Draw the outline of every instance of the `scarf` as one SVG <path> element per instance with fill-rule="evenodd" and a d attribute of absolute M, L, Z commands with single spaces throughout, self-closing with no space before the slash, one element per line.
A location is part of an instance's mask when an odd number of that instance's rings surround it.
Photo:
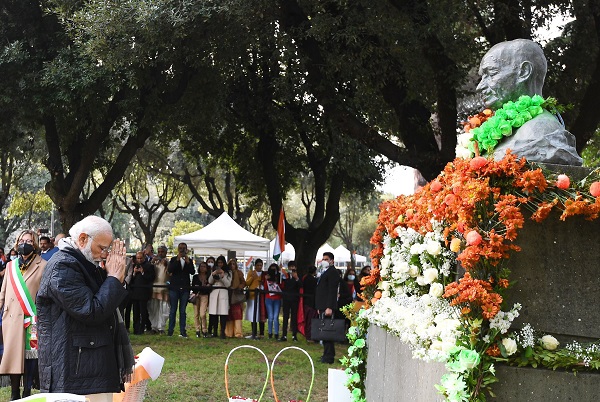
<path fill-rule="evenodd" d="M 8 264 L 7 270 L 14 293 L 19 304 L 23 312 L 24 316 L 23 324 L 25 329 L 25 359 L 35 359 L 38 357 L 37 352 L 37 319 L 36 321 L 37 312 L 35 304 L 31 295 L 27 287 L 23 276 L 19 267 L 19 259 L 15 259 Z"/>

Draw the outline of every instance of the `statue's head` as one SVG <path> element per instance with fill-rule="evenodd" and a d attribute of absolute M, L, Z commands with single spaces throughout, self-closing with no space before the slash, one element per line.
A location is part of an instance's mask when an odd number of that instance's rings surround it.
<path fill-rule="evenodd" d="M 542 89 L 547 69 L 547 62 L 540 45 L 530 40 L 521 39 L 498 43 L 487 52 L 481 61 L 479 71 L 481 79 L 477 89 L 482 95 L 485 106 L 495 109 L 500 108 L 504 102 L 517 100 L 519 96 L 524 95 L 532 96 L 536 94 L 542 96 Z"/>

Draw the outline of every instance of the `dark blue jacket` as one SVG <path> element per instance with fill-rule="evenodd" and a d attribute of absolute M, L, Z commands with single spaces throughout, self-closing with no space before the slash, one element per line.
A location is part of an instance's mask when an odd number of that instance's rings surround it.
<path fill-rule="evenodd" d="M 115 345 L 115 332 L 117 323 L 116 310 L 128 293 L 117 278 L 111 277 L 106 278 L 103 270 L 86 260 L 78 250 L 69 247 L 56 253 L 46 266 L 37 296 L 40 386 L 41 392 L 59 392 L 79 394 L 110 393 L 119 392 L 121 388 Z"/>

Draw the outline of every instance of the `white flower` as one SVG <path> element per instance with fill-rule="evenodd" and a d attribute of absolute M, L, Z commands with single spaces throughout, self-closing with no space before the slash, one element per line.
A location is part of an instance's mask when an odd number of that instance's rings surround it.
<path fill-rule="evenodd" d="M 504 347 L 508 356 L 512 355 L 513 354 L 517 351 L 517 344 L 515 340 L 511 338 L 505 338 L 502 340 L 502 344 Z"/>
<path fill-rule="evenodd" d="M 417 243 L 410 246 L 410 253 L 414 255 L 417 255 L 422 253 L 423 249 L 422 244 Z"/>
<path fill-rule="evenodd" d="M 414 266 L 415 265 L 411 265 L 409 266 L 409 270 L 408 272 L 409 276 L 414 278 L 418 276 L 419 272 L 418 267 Z"/>
<path fill-rule="evenodd" d="M 473 153 L 468 149 L 468 146 L 473 134 L 465 133 L 458 136 L 457 138 L 456 153 L 456 157 L 461 158 L 467 159 L 472 157 Z"/>
<path fill-rule="evenodd" d="M 437 298 L 441 297 L 444 291 L 444 286 L 440 283 L 432 283 L 430 287 L 429 294 Z"/>
<path fill-rule="evenodd" d="M 425 278 L 425 282 L 426 284 L 430 284 L 436 281 L 438 277 L 438 270 L 435 268 L 427 268 L 423 273 L 423 277 Z"/>
<path fill-rule="evenodd" d="M 426 279 L 425 280 L 424 276 L 418 276 L 416 279 L 416 281 L 419 286 L 423 286 L 427 284 Z"/>
<path fill-rule="evenodd" d="M 430 255 L 435 256 L 439 255 L 442 251 L 441 244 L 437 241 L 429 240 L 426 245 L 426 250 Z"/>
<path fill-rule="evenodd" d="M 408 273 L 410 268 L 408 263 L 405 261 L 403 261 L 396 266 L 398 272 L 403 273 Z"/>
<path fill-rule="evenodd" d="M 559 345 L 559 344 L 558 340 L 554 337 L 550 335 L 546 335 L 541 338 L 541 343 L 543 348 L 547 350 L 556 350 Z"/>

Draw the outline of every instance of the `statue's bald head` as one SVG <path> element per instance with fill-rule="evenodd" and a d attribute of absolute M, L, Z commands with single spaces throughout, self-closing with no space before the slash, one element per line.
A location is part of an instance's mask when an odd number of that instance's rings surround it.
<path fill-rule="evenodd" d="M 542 95 L 542 90 L 547 69 L 547 63 L 541 47 L 533 41 L 524 39 L 519 39 L 511 41 L 502 42 L 492 47 L 483 58 L 481 62 L 479 72 L 482 78 L 478 88 L 483 95 L 486 106 L 498 108 L 501 104 L 511 100 L 515 100 L 522 95 Z"/>

